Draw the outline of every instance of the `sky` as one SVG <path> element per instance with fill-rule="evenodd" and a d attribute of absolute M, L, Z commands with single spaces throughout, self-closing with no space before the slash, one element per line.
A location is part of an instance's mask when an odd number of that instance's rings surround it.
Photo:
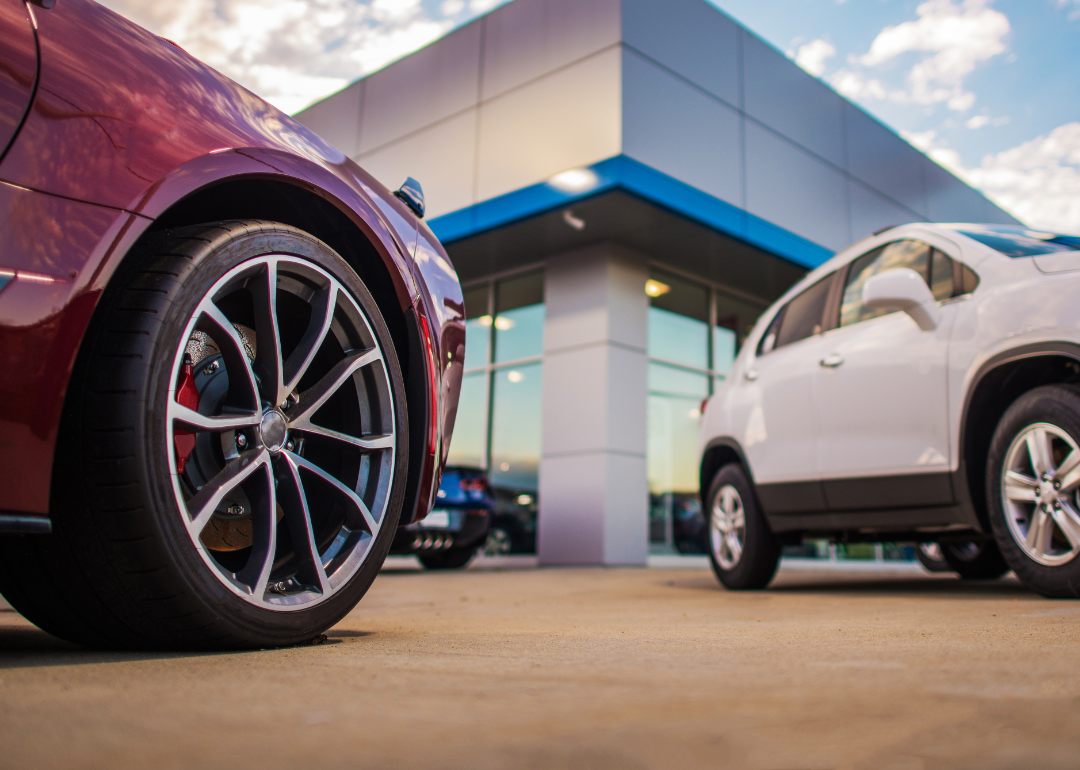
<path fill-rule="evenodd" d="M 1080 234 L 1080 0 L 708 0 L 1031 226 Z M 104 4 L 183 48 L 291 114 L 501 4 L 507 0 L 153 0 L 100 0 Z"/>

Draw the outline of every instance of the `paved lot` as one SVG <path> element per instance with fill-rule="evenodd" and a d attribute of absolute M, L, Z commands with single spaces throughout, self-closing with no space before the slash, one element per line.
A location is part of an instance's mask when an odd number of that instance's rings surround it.
<path fill-rule="evenodd" d="M 0 766 L 7 768 L 481 768 L 890 768 L 1076 767 L 1080 760 L 1080 603 L 1044 601 L 1009 579 L 980 585 L 916 574 L 829 573 L 784 570 L 772 589 L 756 593 L 727 593 L 703 570 L 625 569 L 506 569 L 456 573 L 384 572 L 362 604 L 320 646 L 241 654 L 165 655 L 86 652 L 53 640 L 11 612 L 0 612 Z"/>

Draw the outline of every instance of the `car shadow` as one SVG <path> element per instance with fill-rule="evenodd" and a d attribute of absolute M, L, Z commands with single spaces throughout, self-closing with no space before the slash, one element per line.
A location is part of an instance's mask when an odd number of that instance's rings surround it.
<path fill-rule="evenodd" d="M 917 598 L 930 600 L 981 599 L 1046 601 L 1043 597 L 1025 587 L 1012 575 L 996 580 L 964 580 L 952 575 L 894 575 L 808 572 L 804 573 L 782 573 L 767 588 L 747 593 L 770 595 L 860 596 L 870 598 Z M 670 587 L 701 591 L 726 592 L 725 588 L 710 574 L 696 574 L 665 579 L 664 584 Z"/>
<path fill-rule="evenodd" d="M 63 640 L 23 621 L 7 622 L 14 613 L 3 612 L 0 616 L 0 670 L 24 668 L 181 659 L 260 654 L 266 654 L 315 646 L 329 646 L 341 644 L 349 640 L 369 636 L 372 632 L 343 629 L 332 629 L 326 632 L 325 639 L 317 644 L 261 650 L 184 651 L 148 651 L 90 648 Z"/>

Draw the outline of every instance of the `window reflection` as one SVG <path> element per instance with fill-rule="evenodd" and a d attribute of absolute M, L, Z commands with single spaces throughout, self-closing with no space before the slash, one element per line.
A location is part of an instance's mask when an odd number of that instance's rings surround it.
<path fill-rule="evenodd" d="M 912 240 L 903 240 L 888 244 L 872 251 L 855 260 L 850 267 L 841 304 L 840 317 L 840 326 L 845 326 L 881 316 L 893 311 L 867 308 L 862 302 L 862 291 L 865 284 L 871 277 L 897 268 L 910 268 L 927 280 L 931 248 L 927 244 Z"/>
<path fill-rule="evenodd" d="M 489 287 L 486 285 L 464 291 L 464 301 L 466 320 L 466 347 L 464 369 L 469 370 L 484 366 L 489 362 L 491 329 L 492 322 L 489 313 Z"/>
<path fill-rule="evenodd" d="M 648 374 L 647 456 L 651 550 L 663 553 L 705 553 L 708 544 L 698 496 L 697 447 L 701 401 L 721 385 L 731 369 L 742 342 L 763 310 L 765 305 L 732 296 L 699 283 L 659 270 L 653 270 L 643 289 L 649 298 L 647 351 L 650 358 Z"/>
<path fill-rule="evenodd" d="M 538 470 L 540 451 L 541 412 L 541 365 L 537 363 L 509 369 L 501 369 L 495 373 L 492 420 L 491 455 L 491 480 L 493 484 L 534 493 L 538 490 Z"/>
<path fill-rule="evenodd" d="M 496 288 L 496 314 L 491 323 L 495 331 L 495 362 L 500 363 L 540 356 L 543 351 L 543 330 L 545 315 L 543 292 L 543 274 L 539 272 L 499 282 Z"/>
<path fill-rule="evenodd" d="M 647 349 L 650 357 L 683 364 L 702 369 L 708 368 L 708 325 L 709 321 L 708 290 L 704 287 L 681 278 L 653 270 L 645 291 L 650 297 Z"/>
<path fill-rule="evenodd" d="M 482 468 L 486 467 L 488 377 L 484 371 L 465 375 L 462 380 L 457 415 L 449 453 L 448 464 L 453 465 L 461 465 Z"/>
<path fill-rule="evenodd" d="M 700 398 L 650 393 L 647 404 L 648 436 L 647 466 L 649 497 L 650 539 L 652 550 L 685 553 L 702 553 L 705 533 L 698 500 L 697 455 Z"/>

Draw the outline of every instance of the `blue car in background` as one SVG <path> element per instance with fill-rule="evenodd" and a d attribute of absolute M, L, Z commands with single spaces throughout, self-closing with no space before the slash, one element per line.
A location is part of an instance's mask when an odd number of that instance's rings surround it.
<path fill-rule="evenodd" d="M 495 503 L 485 472 L 480 469 L 456 466 L 450 466 L 445 469 L 433 509 L 425 519 L 398 530 L 389 553 L 398 555 L 415 554 L 426 569 L 457 569 L 465 566 L 485 543 L 493 520 Z"/>

